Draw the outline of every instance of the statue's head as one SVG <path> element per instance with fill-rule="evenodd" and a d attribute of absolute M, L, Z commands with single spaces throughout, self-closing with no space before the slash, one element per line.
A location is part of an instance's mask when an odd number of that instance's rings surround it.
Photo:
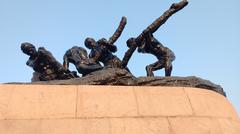
<path fill-rule="evenodd" d="M 101 39 L 97 41 L 97 44 L 103 45 L 107 45 L 108 43 L 107 39 L 103 38 L 101 38 Z"/>
<path fill-rule="evenodd" d="M 96 45 L 96 41 L 92 38 L 86 38 L 84 43 L 87 48 L 89 49 L 93 49 Z"/>
<path fill-rule="evenodd" d="M 129 48 L 135 45 L 136 45 L 136 38 L 129 38 L 126 43 L 127 43 L 127 45 Z"/>
<path fill-rule="evenodd" d="M 36 54 L 37 52 L 37 51 L 34 45 L 30 43 L 26 42 L 21 44 L 21 49 L 23 52 L 24 53 L 30 56 L 32 56 Z"/>

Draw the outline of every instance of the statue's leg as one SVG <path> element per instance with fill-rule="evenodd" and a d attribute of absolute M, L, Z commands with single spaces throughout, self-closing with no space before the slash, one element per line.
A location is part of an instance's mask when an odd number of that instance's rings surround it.
<path fill-rule="evenodd" d="M 154 71 L 164 68 L 164 63 L 163 65 L 162 61 L 158 61 L 154 63 L 147 66 L 146 65 L 147 76 L 152 77 L 154 76 L 153 71 Z"/>
<path fill-rule="evenodd" d="M 165 70 L 165 76 L 171 76 L 172 68 L 173 68 L 172 63 L 175 59 L 175 54 L 169 49 L 166 56 L 164 60 L 165 62 L 165 66 L 164 64 Z"/>
<path fill-rule="evenodd" d="M 165 76 L 171 76 L 172 69 L 173 67 L 172 66 L 172 62 L 171 58 L 167 58 L 165 64 Z"/>
<path fill-rule="evenodd" d="M 33 76 L 32 77 L 31 82 L 41 81 L 40 78 L 40 76 L 41 74 L 37 72 L 33 72 Z"/>

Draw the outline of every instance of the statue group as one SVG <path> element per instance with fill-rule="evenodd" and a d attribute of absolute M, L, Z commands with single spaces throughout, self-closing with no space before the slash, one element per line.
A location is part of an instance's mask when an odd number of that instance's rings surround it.
<path fill-rule="evenodd" d="M 79 77 L 75 71 L 69 71 L 69 62 L 75 65 L 78 72 L 84 76 L 92 72 L 100 70 L 106 68 L 120 68 L 125 69 L 130 72 L 130 71 L 127 67 L 129 61 L 136 48 L 139 53 L 147 53 L 156 56 L 157 60 L 155 63 L 146 66 L 147 76 L 154 76 L 153 70 L 154 71 L 165 68 L 165 76 L 171 76 L 172 68 L 172 63 L 175 59 L 175 54 L 168 48 L 162 45 L 153 35 L 156 30 L 161 26 L 175 13 L 182 9 L 188 4 L 188 0 L 182 0 L 181 2 L 172 4 L 170 8 L 166 11 L 150 25 L 137 37 L 128 39 L 126 42 L 128 49 L 125 54 L 121 61 L 117 56 L 113 54 L 117 51 L 117 46 L 114 44 L 121 35 L 127 23 L 126 17 L 122 17 L 122 19 L 116 31 L 108 40 L 104 38 L 100 39 L 97 41 L 92 38 L 86 38 L 84 42 L 86 48 L 90 49 L 90 53 L 88 54 L 85 48 L 79 46 L 75 46 L 66 51 L 63 57 L 63 64 L 59 63 L 53 56 L 50 52 L 43 47 L 39 47 L 38 51 L 33 44 L 25 42 L 21 44 L 21 49 L 26 55 L 30 56 L 26 64 L 31 67 L 32 67 L 35 72 L 32 81 L 38 81 L 61 80 L 75 78 Z"/>

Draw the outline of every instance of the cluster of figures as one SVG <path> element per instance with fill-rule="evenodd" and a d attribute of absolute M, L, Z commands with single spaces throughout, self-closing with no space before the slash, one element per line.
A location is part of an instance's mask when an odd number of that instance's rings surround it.
<path fill-rule="evenodd" d="M 182 9 L 188 4 L 188 0 L 182 0 L 181 2 L 172 4 L 170 8 L 166 11 L 150 25 L 137 37 L 128 39 L 126 43 L 127 43 L 128 49 L 124 56 L 122 60 L 121 60 L 114 54 L 117 50 L 115 43 L 122 33 L 127 21 L 125 17 L 123 17 L 117 29 L 113 35 L 109 40 L 103 38 L 97 41 L 92 38 L 86 38 L 84 43 L 87 48 L 90 49 L 89 55 L 86 50 L 81 47 L 75 46 L 70 49 L 66 51 L 63 58 L 64 60 L 63 64 L 59 63 L 52 55 L 50 52 L 43 47 L 39 47 L 37 51 L 35 46 L 30 43 L 21 43 L 21 50 L 26 54 L 30 56 L 29 60 L 27 61 L 27 65 L 33 68 L 34 72 L 34 77 L 33 81 L 39 81 L 58 80 L 75 78 L 79 77 L 75 71 L 69 71 L 69 62 L 75 65 L 78 72 L 84 76 L 92 72 L 106 68 L 120 68 L 128 70 L 127 65 L 132 55 L 136 50 L 141 53 L 148 53 L 152 54 L 157 57 L 158 61 L 150 65 L 146 66 L 147 76 L 154 76 L 153 72 L 160 69 L 165 68 L 165 76 L 171 76 L 172 66 L 172 62 L 175 58 L 174 53 L 168 48 L 163 46 L 152 34 L 162 25 L 166 22 L 169 17 L 178 11 Z M 102 62 L 103 66 L 100 64 Z"/>

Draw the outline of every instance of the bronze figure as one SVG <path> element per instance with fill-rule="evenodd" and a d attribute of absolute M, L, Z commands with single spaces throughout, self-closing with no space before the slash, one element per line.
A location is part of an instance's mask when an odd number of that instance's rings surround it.
<path fill-rule="evenodd" d="M 52 56 L 51 52 L 47 51 L 44 47 L 39 47 L 37 51 L 35 47 L 35 46 L 30 43 L 25 42 L 27 43 L 21 43 L 21 50 L 26 54 L 29 56 L 30 56 L 26 64 L 31 67 L 33 68 L 33 70 L 37 73 L 33 73 L 38 75 L 40 81 L 59 80 L 66 79 L 75 78 L 77 77 L 76 72 L 70 72 L 69 70 L 65 70 L 63 66 Z M 34 78 L 35 80 L 37 79 L 35 78 Z M 35 75 L 34 77 L 36 77 Z"/>
<path fill-rule="evenodd" d="M 117 51 L 117 46 L 114 44 L 121 35 L 124 29 L 127 22 L 126 17 L 122 17 L 121 21 L 118 27 L 112 36 L 108 40 L 104 38 L 96 41 L 92 38 L 86 38 L 84 43 L 87 48 L 91 50 L 89 56 L 85 49 L 81 47 L 75 46 L 65 52 L 63 65 L 58 62 L 52 55 L 49 51 L 42 47 L 36 50 L 35 46 L 29 43 L 22 43 L 21 48 L 24 53 L 30 56 L 29 60 L 27 61 L 27 65 L 33 68 L 35 72 L 34 74 L 33 81 L 38 79 L 42 81 L 54 80 L 69 79 L 78 77 L 76 72 L 69 71 L 69 62 L 75 65 L 78 72 L 84 76 L 92 72 L 106 68 L 120 68 L 125 69 L 129 72 L 127 65 L 133 53 L 137 48 L 139 53 L 147 53 L 152 54 L 157 57 L 158 61 L 150 65 L 146 66 L 147 76 L 154 76 L 153 72 L 160 69 L 165 68 L 165 76 L 171 76 L 172 68 L 172 63 L 175 59 L 175 54 L 168 48 L 162 45 L 153 35 L 156 30 L 161 26 L 174 14 L 182 9 L 188 4 L 188 0 L 182 0 L 181 2 L 172 4 L 170 8 L 166 11 L 150 25 L 137 37 L 128 39 L 126 43 L 129 48 L 121 61 L 117 56 L 113 54 Z M 103 63 L 104 67 L 101 66 L 100 62 Z"/>
<path fill-rule="evenodd" d="M 127 52 L 126 52 L 122 61 L 115 55 L 112 54 L 117 51 L 117 47 L 114 44 L 120 36 L 126 25 L 127 21 L 126 17 L 122 17 L 122 19 L 117 29 L 113 35 L 107 40 L 104 38 L 101 39 L 96 42 L 93 38 L 86 38 L 85 42 L 85 46 L 90 49 L 91 49 L 89 56 L 91 58 L 96 62 L 102 62 L 104 65 L 104 67 L 123 68 L 127 69 L 129 71 L 127 68 L 127 66 L 128 62 L 136 48 L 132 47 L 131 46 Z"/>
<path fill-rule="evenodd" d="M 112 54 L 117 51 L 117 47 L 114 44 L 120 36 L 126 24 L 126 18 L 124 17 L 122 17 L 122 19 L 119 25 L 119 26 L 111 38 L 108 40 L 104 38 L 101 39 L 96 42 L 93 38 L 86 38 L 85 41 L 85 46 L 90 49 L 91 49 L 89 56 L 91 58 L 96 62 L 102 62 L 104 65 L 104 67 L 116 67 L 123 68 L 123 66 L 121 64 L 121 60 L 115 55 Z"/>
<path fill-rule="evenodd" d="M 138 52 L 143 53 L 147 53 L 152 54 L 157 57 L 158 61 L 154 63 L 147 66 L 146 65 L 147 76 L 154 76 L 153 71 L 159 70 L 160 69 L 165 68 L 165 76 L 171 76 L 172 68 L 172 61 L 175 60 L 175 56 L 173 52 L 168 48 L 163 46 L 153 35 L 154 32 L 158 30 L 157 29 L 167 21 L 169 17 L 171 17 L 173 14 L 182 9 L 188 4 L 188 1 L 186 0 L 182 0 L 181 2 L 172 4 L 170 8 L 161 16 L 157 19 L 150 25 L 136 38 L 131 38 L 126 42 L 130 42 L 128 46 L 129 47 L 138 47 Z"/>
<path fill-rule="evenodd" d="M 63 67 L 67 70 L 68 70 L 69 64 L 70 63 L 74 64 L 79 73 L 83 75 L 81 76 L 84 76 L 94 71 L 95 71 L 99 70 L 103 68 L 99 62 L 94 62 L 92 58 L 88 58 L 88 56 L 87 52 L 84 48 L 76 46 L 75 46 L 65 52 L 64 57 Z"/>

